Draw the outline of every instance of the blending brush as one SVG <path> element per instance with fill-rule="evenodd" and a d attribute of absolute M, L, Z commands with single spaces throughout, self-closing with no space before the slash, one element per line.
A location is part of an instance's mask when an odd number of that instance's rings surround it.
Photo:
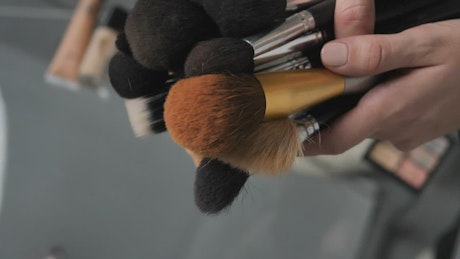
<path fill-rule="evenodd" d="M 254 76 L 246 74 L 234 75 L 223 74 L 198 76 L 178 81 L 171 89 L 166 100 L 164 117 L 168 130 L 177 143 L 204 156 L 215 157 L 226 150 L 234 148 L 246 138 L 249 132 L 253 132 L 262 121 L 285 118 L 291 114 L 346 92 L 361 91 L 373 85 L 377 77 L 346 78 L 324 69 L 315 69 L 313 70 L 291 71 L 255 74 Z"/>
<path fill-rule="evenodd" d="M 286 0 L 241 0 L 237 1 L 233 0 L 191 0 L 204 8 L 207 14 L 212 18 L 219 28 L 220 33 L 225 37 L 245 37 L 269 29 L 285 19 Z"/>
<path fill-rule="evenodd" d="M 207 14 L 198 6 L 188 0 L 138 0 L 129 15 L 126 22 L 125 29 L 126 38 L 132 50 L 133 56 L 137 61 L 146 67 L 153 70 L 171 70 L 181 72 L 185 58 L 187 54 L 197 42 L 219 35 L 218 30 L 215 24 Z"/>
<path fill-rule="evenodd" d="M 268 122 L 255 126 L 253 130 L 246 130 L 244 144 L 236 143 L 235 147 L 230 146 L 231 139 L 224 144 L 226 150 L 217 150 L 214 155 L 206 154 L 210 157 L 224 158 L 222 160 L 233 165 L 230 161 L 225 158 L 230 154 L 238 153 L 239 157 L 251 157 L 251 163 L 246 166 L 238 164 L 238 168 L 243 169 L 250 169 L 254 171 L 260 171 L 261 166 L 259 161 L 270 160 L 276 160 L 279 154 L 285 154 L 299 148 L 296 133 L 297 135 L 295 124 L 286 118 L 286 119 Z M 231 74 L 246 73 L 251 73 L 254 67 L 253 56 L 253 50 L 250 45 L 238 39 L 228 38 L 220 38 L 198 43 L 189 54 L 185 63 L 185 73 L 186 77 L 192 77 L 207 74 L 213 74 L 226 72 Z M 213 135 L 207 134 L 192 137 L 199 143 L 202 143 L 201 137 L 212 142 Z M 273 131 L 286 138 L 273 138 Z M 288 161 L 293 162 L 296 156 L 295 152 L 289 157 Z M 192 150 L 200 154 L 192 145 L 185 148 Z M 193 130 L 193 125 L 189 125 L 188 130 Z M 273 170 L 278 171 L 280 167 L 276 166 Z M 246 120 L 251 121 L 255 119 L 250 117 Z M 264 152 L 264 148 L 271 151 Z M 276 148 L 277 152 L 270 152 Z M 212 92 L 211 97 L 216 93 Z M 282 171 L 286 168 L 282 166 Z"/>

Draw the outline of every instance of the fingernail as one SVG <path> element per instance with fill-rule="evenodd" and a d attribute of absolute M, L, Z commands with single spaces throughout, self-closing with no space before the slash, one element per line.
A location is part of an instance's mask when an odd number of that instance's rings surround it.
<path fill-rule="evenodd" d="M 332 43 L 328 43 L 322 48 L 321 53 L 321 58 L 324 65 L 336 67 L 345 65 L 347 63 L 348 59 L 348 48 L 346 44 L 337 42 L 330 42 Z"/>

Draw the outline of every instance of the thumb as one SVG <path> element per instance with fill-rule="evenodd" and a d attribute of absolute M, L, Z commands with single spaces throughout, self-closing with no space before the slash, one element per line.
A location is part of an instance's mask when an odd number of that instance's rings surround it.
<path fill-rule="evenodd" d="M 358 76 L 376 74 L 399 68 L 407 68 L 420 67 L 434 65 L 440 62 L 437 56 L 441 45 L 443 41 L 437 35 L 437 30 L 431 26 L 426 25 L 410 29 L 397 34 L 385 35 L 365 35 L 349 37 L 335 40 L 324 45 L 321 51 L 321 58 L 324 65 L 330 70 L 340 74 L 354 76 Z"/>

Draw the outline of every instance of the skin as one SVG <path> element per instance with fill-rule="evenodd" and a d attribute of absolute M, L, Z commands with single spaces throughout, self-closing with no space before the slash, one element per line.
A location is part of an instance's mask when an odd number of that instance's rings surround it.
<path fill-rule="evenodd" d="M 370 35 L 374 21 L 374 0 L 337 0 L 335 18 L 336 40 L 326 43 L 321 52 L 323 64 L 332 71 L 349 76 L 371 75 L 398 69 L 398 73 L 390 79 L 378 85 L 368 92 L 354 109 L 347 113 L 320 134 L 321 139 L 305 145 L 305 155 L 336 154 L 342 153 L 368 138 L 390 141 L 395 147 L 403 151 L 408 151 L 432 139 L 460 129 L 460 34 L 457 30 L 460 26 L 460 19 L 445 21 L 418 26 L 396 34 L 386 35 Z"/>

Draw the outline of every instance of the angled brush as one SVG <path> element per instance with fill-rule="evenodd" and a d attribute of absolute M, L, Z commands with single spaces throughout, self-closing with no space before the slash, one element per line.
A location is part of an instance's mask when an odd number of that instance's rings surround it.
<path fill-rule="evenodd" d="M 194 191 L 195 203 L 202 213 L 215 214 L 220 212 L 224 209 L 231 205 L 240 192 L 250 175 L 246 171 L 235 168 L 228 164 L 216 159 L 204 158 L 200 163 L 197 169 L 194 185 Z"/>

